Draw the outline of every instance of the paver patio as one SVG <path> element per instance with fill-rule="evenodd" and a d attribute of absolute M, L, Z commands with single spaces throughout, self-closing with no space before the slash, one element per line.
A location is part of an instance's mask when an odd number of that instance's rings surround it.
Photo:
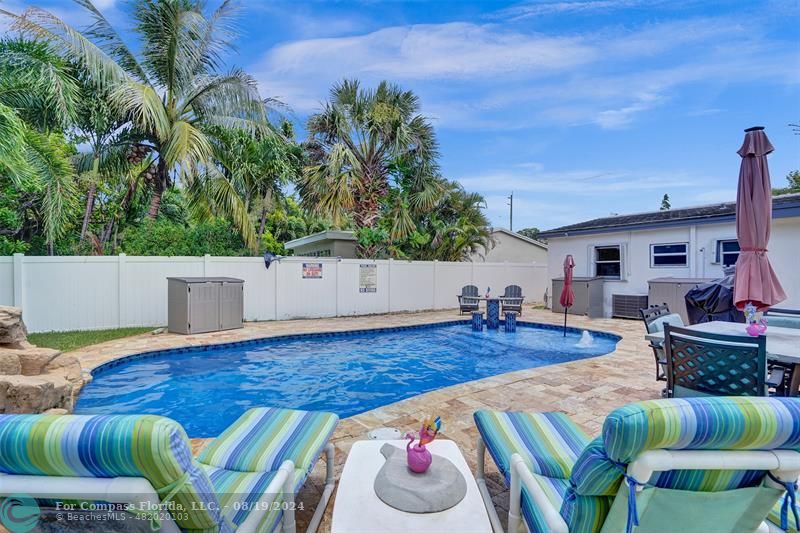
<path fill-rule="evenodd" d="M 478 409 L 541 411 L 559 411 L 567 414 L 591 436 L 597 435 L 608 412 L 629 402 L 660 397 L 661 383 L 655 382 L 653 356 L 644 338 L 644 329 L 640 321 L 612 319 L 591 319 L 570 316 L 570 326 L 616 333 L 622 337 L 615 351 L 605 356 L 513 372 L 443 388 L 341 420 L 333 439 L 336 449 L 337 476 L 341 471 L 352 443 L 365 438 L 370 429 L 386 426 L 415 431 L 426 414 L 439 414 L 443 420 L 442 438 L 452 439 L 458 443 L 471 468 L 475 471 L 477 431 L 471 415 Z M 183 346 L 211 344 L 296 333 L 374 328 L 439 322 L 457 319 L 457 310 L 338 318 L 249 323 L 243 329 L 197 335 L 148 334 L 111 341 L 72 352 L 87 369 L 120 356 L 147 351 Z M 319 461 L 298 497 L 298 528 L 303 531 L 324 486 L 324 465 Z M 491 459 L 487 457 L 487 482 L 503 522 L 508 504 L 508 493 Z M 526 307 L 523 316 L 524 321 L 560 324 L 563 317 L 548 311 Z M 320 528 L 323 533 L 330 529 L 331 503 Z M 210 439 L 192 439 L 195 454 L 204 447 Z"/>

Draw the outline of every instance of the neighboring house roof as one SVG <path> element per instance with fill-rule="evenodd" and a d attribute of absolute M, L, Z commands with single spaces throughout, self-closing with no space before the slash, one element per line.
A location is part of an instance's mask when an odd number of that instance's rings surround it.
<path fill-rule="evenodd" d="M 588 234 L 613 232 L 634 229 L 638 230 L 672 226 L 679 226 L 691 224 L 708 224 L 735 220 L 736 201 L 693 207 L 605 217 L 543 231 L 540 235 L 546 239 Z M 773 218 L 800 216 L 800 192 L 773 197 Z"/>
<path fill-rule="evenodd" d="M 527 237 L 523 235 L 504 228 L 491 228 L 491 232 L 494 236 L 495 233 L 502 233 L 515 238 L 536 246 L 545 250 L 549 249 L 548 248 L 547 244 L 537 240 Z"/>
<path fill-rule="evenodd" d="M 352 231 L 331 230 L 327 231 L 324 231 L 309 235 L 284 243 L 284 247 L 287 249 L 291 249 L 321 241 L 327 240 L 356 241 L 357 239 Z"/>

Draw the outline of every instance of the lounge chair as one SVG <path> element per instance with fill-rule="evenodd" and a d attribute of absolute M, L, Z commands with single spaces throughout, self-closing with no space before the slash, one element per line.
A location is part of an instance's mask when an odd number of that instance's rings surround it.
<path fill-rule="evenodd" d="M 338 422 L 336 414 L 271 408 L 255 408 L 247 411 L 206 448 L 197 459 L 193 459 L 190 444 L 184 429 L 174 420 L 153 415 L 0 415 L 0 473 L 0 496 L 21 493 L 37 499 L 63 501 L 98 501 L 124 504 L 173 506 L 172 514 L 162 525 L 166 531 L 188 530 L 260 532 L 270 532 L 281 526 L 284 532 L 295 532 L 294 495 L 302 485 L 323 449 L 327 460 L 326 485 L 309 527 L 310 532 L 316 529 L 335 485 L 332 445 L 328 442 Z"/>
<path fill-rule="evenodd" d="M 516 313 L 520 315 L 522 314 L 522 306 L 524 299 L 521 287 L 514 285 L 505 286 L 504 293 L 501 297 L 502 310 L 503 316 L 508 311 Z"/>
<path fill-rule="evenodd" d="M 510 489 L 508 531 L 516 533 L 522 519 L 531 532 L 631 532 L 634 525 L 637 532 L 713 532 L 768 531 L 770 526 L 763 522 L 769 514 L 786 528 L 794 513 L 779 500 L 788 489 L 787 502 L 794 499 L 794 486 L 800 472 L 800 398 L 701 398 L 652 400 L 629 404 L 610 413 L 604 423 L 601 436 L 592 440 L 564 414 L 479 411 L 474 416 L 479 431 L 477 480 L 496 530 L 502 530 L 485 483 L 484 456 L 487 448 Z"/>
<path fill-rule="evenodd" d="M 800 310 L 790 309 L 770 308 L 765 314 L 769 326 L 785 327 L 790 328 L 800 329 Z"/>
<path fill-rule="evenodd" d="M 460 295 L 457 295 L 459 302 L 460 315 L 466 312 L 469 313 L 479 310 L 479 291 L 477 286 L 472 285 L 468 285 L 463 287 Z"/>
<path fill-rule="evenodd" d="M 653 305 L 647 308 L 640 309 L 640 314 L 644 322 L 647 333 L 661 332 L 664 328 L 664 324 L 670 324 L 674 326 L 683 326 L 684 323 L 680 315 L 676 313 L 671 313 L 667 304 L 665 303 L 659 305 Z M 653 351 L 656 365 L 656 381 L 667 381 L 666 372 L 666 358 L 663 346 L 663 342 L 650 341 L 650 346 Z"/>
<path fill-rule="evenodd" d="M 770 372 L 767 367 L 765 336 L 751 337 L 717 334 L 664 325 L 664 348 L 667 361 L 667 397 L 680 397 L 708 395 L 723 396 L 767 396 L 770 387 L 782 394 L 784 387 L 784 369 L 776 366 Z"/>

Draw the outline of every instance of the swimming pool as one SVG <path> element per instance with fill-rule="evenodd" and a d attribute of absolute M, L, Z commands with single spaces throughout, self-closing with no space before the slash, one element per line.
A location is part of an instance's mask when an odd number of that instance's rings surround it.
<path fill-rule="evenodd" d="M 346 417 L 419 394 L 451 385 L 513 371 L 602 355 L 614 350 L 619 337 L 608 333 L 592 332 L 595 341 L 589 347 L 577 347 L 582 331 L 568 328 L 566 339 L 560 327 L 518 322 L 517 332 L 507 334 L 502 330 L 472 332 L 468 320 L 441 324 L 340 333 L 298 335 L 227 344 L 166 350 L 130 356 L 101 365 L 93 371 L 94 380 L 85 386 L 77 401 L 76 413 L 148 413 L 168 416 L 180 422 L 192 437 L 216 436 L 249 407 L 271 406 L 330 411 Z"/>

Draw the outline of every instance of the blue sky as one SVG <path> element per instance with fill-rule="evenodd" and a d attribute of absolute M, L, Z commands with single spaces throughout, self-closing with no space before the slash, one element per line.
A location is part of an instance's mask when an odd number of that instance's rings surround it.
<path fill-rule="evenodd" d="M 662 195 L 669 192 L 674 207 L 735 199 L 743 128 L 763 124 L 776 149 L 769 162 L 774 186 L 783 185 L 786 172 L 800 168 L 800 138 L 786 124 L 800 122 L 800 4 L 797 0 L 710 2 L 611 0 L 508 2 L 499 1 L 381 2 L 240 1 L 242 34 L 233 62 L 258 77 L 262 95 L 276 97 L 291 107 L 290 117 L 299 125 L 324 101 L 332 82 L 354 76 L 369 85 L 386 78 L 421 96 L 423 111 L 435 124 L 440 142 L 444 174 L 485 195 L 492 224 L 508 227 L 507 194 L 515 192 L 514 228 L 534 226 L 545 229 L 598 216 L 658 209 Z M 119 28 L 128 24 L 123 1 L 103 0 L 96 3 Z M 82 21 L 68 2 L 38 2 L 78 23 Z M 19 0 L 3 2 L 15 12 L 26 4 Z"/>

